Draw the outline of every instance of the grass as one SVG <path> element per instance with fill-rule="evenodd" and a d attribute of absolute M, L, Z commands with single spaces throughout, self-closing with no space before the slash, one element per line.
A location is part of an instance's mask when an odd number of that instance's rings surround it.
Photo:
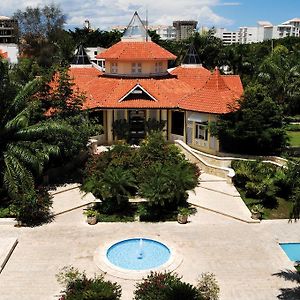
<path fill-rule="evenodd" d="M 296 266 L 295 267 L 297 271 L 297 273 L 299 273 L 300 275 L 300 265 Z"/>
<path fill-rule="evenodd" d="M 277 201 L 277 205 L 273 208 L 264 208 L 264 212 L 262 218 L 265 219 L 289 219 L 290 217 L 290 212 L 292 208 L 292 202 L 291 202 L 279 197 L 276 198 Z M 252 206 L 256 204 L 261 204 L 261 202 L 259 199 L 249 198 L 245 196 L 245 191 L 241 189 L 238 189 L 239 193 L 240 193 L 243 200 L 249 209 L 250 210 L 251 210 Z"/>
<path fill-rule="evenodd" d="M 290 140 L 290 145 L 293 147 L 300 147 L 300 131 L 287 131 L 288 136 Z"/>

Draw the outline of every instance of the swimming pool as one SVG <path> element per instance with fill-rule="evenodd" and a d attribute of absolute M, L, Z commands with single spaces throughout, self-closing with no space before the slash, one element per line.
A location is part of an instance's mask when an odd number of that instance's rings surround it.
<path fill-rule="evenodd" d="M 291 261 L 296 262 L 300 261 L 300 243 L 280 243 L 280 245 L 283 250 L 289 258 Z"/>

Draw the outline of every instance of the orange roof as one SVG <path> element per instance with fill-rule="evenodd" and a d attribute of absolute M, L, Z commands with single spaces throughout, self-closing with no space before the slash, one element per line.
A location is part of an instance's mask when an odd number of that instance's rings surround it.
<path fill-rule="evenodd" d="M 184 97 L 180 103 L 180 107 L 181 106 L 188 110 L 205 112 L 210 113 L 221 114 L 230 112 L 231 108 L 236 105 L 236 100 L 240 99 L 243 93 L 243 89 L 241 81 L 239 76 L 222 76 L 217 68 L 209 78 L 203 87 L 188 95 Z"/>
<path fill-rule="evenodd" d="M 3 59 L 8 59 L 8 53 L 3 51 L 4 50 L 0 49 L 0 57 L 5 58 Z"/>
<path fill-rule="evenodd" d="M 205 68 L 201 66 L 197 67 L 190 67 L 187 65 L 183 67 L 181 66 L 180 66 L 171 71 L 171 75 L 176 75 L 178 79 L 187 83 L 195 88 L 201 88 L 206 82 L 210 76 L 211 72 Z"/>
<path fill-rule="evenodd" d="M 236 100 L 240 98 L 243 92 L 243 88 L 239 76 L 227 76 L 221 75 L 218 69 L 212 74 L 204 68 L 194 69 L 191 73 L 196 75 L 195 77 L 191 76 L 176 77 L 160 78 L 147 78 L 147 79 L 111 77 L 103 76 L 103 73 L 94 68 L 70 68 L 70 74 L 75 84 L 80 90 L 86 94 L 87 99 L 83 107 L 84 109 L 103 108 L 112 108 L 116 109 L 121 108 L 179 108 L 187 110 L 219 114 L 225 113 L 229 112 L 229 105 L 232 105 Z M 139 99 L 121 100 L 137 86 L 141 87 L 144 91 L 152 96 L 156 100 Z M 197 80 L 200 82 L 204 82 L 200 88 L 195 88 Z M 182 69 L 172 71 L 172 74 L 179 73 L 185 68 L 178 67 Z M 205 79 L 200 78 L 200 73 L 204 74 Z M 186 76 L 188 71 L 184 70 Z M 191 68 L 186 69 L 191 71 Z"/>
<path fill-rule="evenodd" d="M 171 53 L 158 45 L 152 41 L 142 42 L 134 41 L 136 42 L 130 41 L 131 42 L 120 41 L 105 51 L 97 55 L 96 58 L 99 59 L 121 60 L 128 61 L 138 60 L 142 61 L 149 60 L 175 60 L 176 56 Z"/>

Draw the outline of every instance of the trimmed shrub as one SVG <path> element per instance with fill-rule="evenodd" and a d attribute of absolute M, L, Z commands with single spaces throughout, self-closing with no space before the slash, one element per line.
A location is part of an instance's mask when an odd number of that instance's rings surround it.
<path fill-rule="evenodd" d="M 162 273 L 158 272 L 152 272 L 140 283 L 136 283 L 136 289 L 134 292 L 134 300 L 179 300 L 184 299 L 195 300 L 199 300 L 201 299 L 196 288 L 190 284 L 182 282 L 180 277 L 175 273 L 166 272 Z"/>
<path fill-rule="evenodd" d="M 219 295 L 220 289 L 217 281 L 214 274 L 210 273 L 202 273 L 200 278 L 198 281 L 197 288 L 202 300 L 217 300 L 219 299 Z"/>
<path fill-rule="evenodd" d="M 64 267 L 58 275 L 57 273 L 57 279 L 59 283 L 65 286 L 65 289 L 59 299 L 60 300 L 119 300 L 121 296 L 121 286 L 116 283 L 109 281 L 104 280 L 103 276 L 96 276 L 96 275 L 92 278 L 88 278 L 84 272 L 79 272 L 79 270 L 71 266 L 67 267 Z"/>
<path fill-rule="evenodd" d="M 25 194 L 21 195 L 13 201 L 12 210 L 13 214 L 16 216 L 17 220 L 22 221 L 23 224 L 30 226 L 36 226 L 51 220 L 52 216 L 50 209 L 52 205 L 52 196 L 44 189 L 41 188 L 36 191 L 35 190 L 29 191 Z"/>

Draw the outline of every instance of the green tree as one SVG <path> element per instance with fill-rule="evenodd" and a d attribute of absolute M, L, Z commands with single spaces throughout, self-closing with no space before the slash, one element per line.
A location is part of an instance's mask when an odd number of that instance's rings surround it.
<path fill-rule="evenodd" d="M 287 137 L 283 125 L 283 114 L 281 106 L 275 102 L 269 97 L 267 88 L 259 84 L 255 84 L 246 88 L 244 98 L 238 102 L 239 109 L 233 109 L 232 112 L 221 116 L 216 125 L 211 127 L 212 133 L 218 136 L 223 151 L 242 153 L 260 154 L 275 153 L 279 151 L 285 147 L 287 143 Z"/>
<path fill-rule="evenodd" d="M 92 192 L 95 196 L 103 201 L 103 211 L 110 213 L 121 210 L 127 206 L 128 202 L 128 198 L 131 189 L 136 189 L 136 181 L 133 175 L 130 170 L 125 170 L 119 167 L 114 167 L 110 166 L 103 172 L 97 172 L 92 176 L 88 178 L 84 183 L 83 188 L 86 192 Z"/>
<path fill-rule="evenodd" d="M 75 46 L 68 32 L 64 31 L 63 27 L 66 21 L 66 17 L 58 6 L 54 4 L 50 4 L 42 7 L 26 7 L 24 11 L 19 10 L 14 14 L 14 18 L 18 21 L 20 47 L 21 53 L 27 57 L 31 57 L 35 58 L 40 66 L 47 67 L 51 66 L 55 62 L 62 62 L 66 63 L 72 56 Z"/>
<path fill-rule="evenodd" d="M 103 31 L 99 29 L 93 30 L 92 30 L 85 28 L 75 28 L 74 31 L 69 30 L 69 34 L 71 35 L 72 39 L 76 45 L 82 44 L 85 47 L 99 47 L 108 48 L 110 47 L 121 40 L 122 33 L 118 31 Z"/>
<path fill-rule="evenodd" d="M 267 86 L 270 92 L 270 96 L 282 106 L 287 112 L 291 113 L 295 113 L 300 112 L 300 94 L 299 90 L 300 86 L 300 66 L 299 62 L 295 63 L 295 61 L 291 58 L 293 55 L 287 48 L 282 45 L 277 46 L 274 50 L 269 56 L 268 55 L 262 63 L 259 69 L 258 80 L 263 84 Z"/>
<path fill-rule="evenodd" d="M 59 151 L 58 147 L 50 143 L 45 142 L 44 139 L 48 135 L 56 133 L 63 133 L 67 135 L 70 131 L 68 127 L 53 121 L 47 121 L 36 123 L 32 123 L 31 116 L 37 108 L 39 104 L 34 99 L 34 95 L 39 91 L 41 84 L 41 80 L 37 79 L 28 83 L 16 96 L 7 107 L 0 107 L 0 171 L 0 180 L 8 192 L 12 199 L 16 199 L 20 195 L 25 194 L 29 191 L 34 190 L 35 179 L 40 175 L 44 166 L 52 155 L 58 155 Z"/>
<path fill-rule="evenodd" d="M 40 93 L 40 100 L 42 103 L 44 114 L 48 115 L 48 118 L 60 123 L 69 125 L 72 129 L 71 135 L 66 136 L 62 133 L 49 135 L 47 140 L 57 145 L 61 150 L 61 159 L 56 161 L 57 165 L 65 162 L 71 160 L 79 154 L 82 150 L 86 149 L 86 146 L 90 137 L 101 133 L 102 127 L 92 120 L 89 116 L 88 112 L 83 110 L 85 95 L 78 90 L 71 79 L 67 69 L 59 67 L 53 73 L 53 77 L 48 78 L 49 82 L 43 88 L 43 93 Z"/>

